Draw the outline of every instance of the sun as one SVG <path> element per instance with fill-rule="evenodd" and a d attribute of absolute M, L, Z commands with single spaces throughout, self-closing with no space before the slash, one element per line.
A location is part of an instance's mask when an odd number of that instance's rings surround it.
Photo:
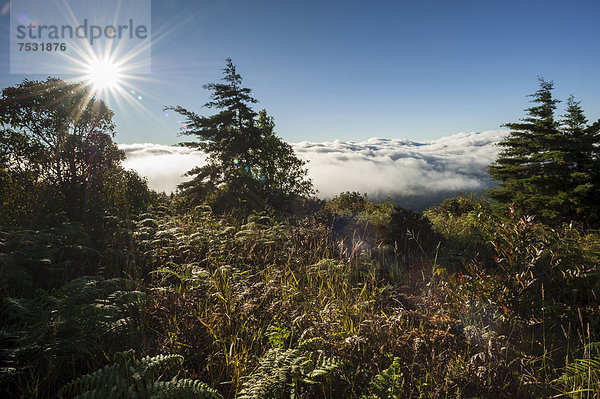
<path fill-rule="evenodd" d="M 111 60 L 102 60 L 96 59 L 91 61 L 87 67 L 86 79 L 91 85 L 95 91 L 110 91 L 118 88 L 121 82 L 121 69 L 118 64 L 117 64 Z"/>

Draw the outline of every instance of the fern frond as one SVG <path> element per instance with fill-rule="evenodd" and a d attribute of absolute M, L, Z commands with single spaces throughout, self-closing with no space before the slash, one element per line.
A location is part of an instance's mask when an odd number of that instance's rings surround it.
<path fill-rule="evenodd" d="M 136 369 L 139 369 L 146 376 L 153 379 L 158 376 L 160 372 L 166 369 L 174 366 L 179 365 L 183 362 L 183 357 L 179 355 L 173 354 L 168 354 L 166 355 L 159 355 L 152 357 L 147 356 L 140 360 L 136 365 Z"/>
<path fill-rule="evenodd" d="M 157 381 L 153 384 L 152 393 L 152 399 L 222 399 L 222 396 L 215 390 L 210 387 L 206 384 L 197 380 L 185 379 L 179 380 L 175 378 L 169 381 Z"/>
<path fill-rule="evenodd" d="M 286 391 L 287 385 L 291 383 L 293 373 L 298 371 L 298 366 L 310 361 L 305 357 L 300 355 L 300 351 L 296 349 L 289 349 L 273 348 L 266 353 L 264 357 L 260 360 L 259 366 L 256 371 L 245 381 L 237 399 L 279 398 Z"/>
<path fill-rule="evenodd" d="M 400 358 L 394 358 L 392 364 L 385 370 L 374 377 L 370 384 L 372 395 L 368 398 L 375 399 L 399 399 L 404 397 L 404 377 L 401 368 L 402 364 Z"/>
<path fill-rule="evenodd" d="M 582 359 L 577 359 L 573 362 L 567 365 L 563 374 L 553 382 L 560 384 L 566 392 L 564 393 L 570 396 L 584 392 L 592 392 L 596 394 L 600 394 L 600 358 L 586 358 Z"/>
<path fill-rule="evenodd" d="M 88 398 L 146 398 L 150 399 L 169 398 L 185 399 L 190 398 L 213 399 L 223 399 L 219 393 L 204 383 L 195 380 L 185 379 L 180 380 L 175 377 L 169 381 L 158 381 L 159 375 L 170 367 L 180 364 L 183 360 L 182 356 L 172 354 L 150 357 L 148 356 L 138 360 L 135 359 L 134 352 L 130 351 L 118 353 L 110 364 L 92 373 L 80 377 L 63 387 L 59 393 L 62 397 L 72 397 L 77 399 Z"/>
<path fill-rule="evenodd" d="M 294 397 L 297 393 L 299 383 L 312 384 L 318 383 L 315 379 L 329 375 L 343 366 L 344 362 L 338 359 L 323 356 L 319 354 L 320 359 L 316 362 L 312 360 L 310 354 L 297 349 L 290 349 L 274 348 L 269 350 L 261 360 L 257 369 L 244 383 L 237 399 L 256 399 Z"/>
<path fill-rule="evenodd" d="M 345 362 L 338 358 L 323 356 L 319 362 L 313 370 L 309 373 L 307 375 L 308 378 L 313 379 L 329 375 L 345 366 Z"/>

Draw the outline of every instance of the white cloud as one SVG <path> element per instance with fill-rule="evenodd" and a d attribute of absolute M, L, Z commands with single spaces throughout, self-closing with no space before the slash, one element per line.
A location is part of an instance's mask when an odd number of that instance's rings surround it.
<path fill-rule="evenodd" d="M 309 173 L 322 197 L 329 198 L 343 191 L 357 191 L 368 194 L 373 198 L 384 198 L 389 195 L 404 205 L 419 208 L 430 205 L 443 197 L 460 191 L 467 192 L 481 192 L 490 187 L 491 183 L 485 168 L 497 157 L 499 147 L 495 145 L 508 133 L 504 129 L 479 133 L 462 133 L 432 141 L 423 143 L 400 139 L 373 138 L 362 142 L 343 142 L 339 141 L 320 143 L 301 142 L 293 145 L 299 156 L 309 161 Z"/>
<path fill-rule="evenodd" d="M 322 198 L 330 198 L 344 191 L 357 191 L 368 194 L 372 198 L 384 198 L 389 195 L 404 205 L 420 208 L 431 204 L 443 197 L 460 191 L 469 192 L 480 192 L 492 186 L 485 168 L 496 158 L 499 149 L 496 145 L 507 133 L 504 129 L 477 133 L 461 133 L 429 142 L 416 142 L 400 139 L 371 138 L 365 141 L 301 142 L 292 144 L 299 157 L 308 161 L 309 174 Z M 119 145 L 127 154 L 126 167 L 136 170 L 148 179 L 151 188 L 161 191 L 172 191 L 183 179 L 182 175 L 193 167 L 200 165 L 205 161 L 206 155 L 186 148 L 151 144 Z"/>
<path fill-rule="evenodd" d="M 164 191 L 168 193 L 175 190 L 177 185 L 190 178 L 182 176 L 188 171 L 194 167 L 203 164 L 206 158 L 206 154 L 185 147 L 171 146 L 148 143 L 143 143 L 139 144 L 122 144 L 118 147 L 125 151 L 126 159 L 123 163 L 124 167 L 128 169 L 132 169 L 148 179 L 149 187 L 157 191 Z"/>

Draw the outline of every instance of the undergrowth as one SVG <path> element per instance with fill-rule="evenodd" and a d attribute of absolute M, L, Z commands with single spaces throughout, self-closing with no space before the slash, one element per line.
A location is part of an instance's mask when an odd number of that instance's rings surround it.
<path fill-rule="evenodd" d="M 597 233 L 571 225 L 549 228 L 512 208 L 502 215 L 492 210 L 486 200 L 468 196 L 450 199 L 422 214 L 385 204 L 373 204 L 357 193 L 344 193 L 310 216 L 295 220 L 264 211 L 241 220 L 215 215 L 208 206 L 182 210 L 175 199 L 129 222 L 107 220 L 101 241 L 91 239 L 80 225 L 66 225 L 39 230 L 4 229 L 0 233 L 0 288 L 2 292 L 0 374 L 3 395 L 27 397 L 147 397 L 320 398 L 597 397 L 600 393 L 600 359 L 597 349 L 600 315 L 598 304 L 600 239 Z"/>

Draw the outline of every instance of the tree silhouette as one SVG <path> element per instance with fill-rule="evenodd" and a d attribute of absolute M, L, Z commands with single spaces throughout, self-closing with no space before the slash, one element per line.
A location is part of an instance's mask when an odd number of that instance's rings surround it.
<path fill-rule="evenodd" d="M 216 114 L 206 117 L 199 115 L 180 106 L 165 108 L 173 110 L 186 117 L 185 126 L 181 134 L 196 137 L 197 141 L 181 143 L 182 145 L 203 150 L 208 154 L 207 164 L 194 168 L 186 174 L 193 178 L 180 186 L 184 194 L 196 202 L 208 201 L 217 209 L 260 209 L 266 207 L 284 208 L 295 198 L 312 194 L 312 183 L 306 176 L 305 162 L 296 157 L 291 146 L 275 135 L 273 118 L 267 115 L 265 109 L 257 113 L 250 106 L 258 101 L 251 96 L 251 89 L 242 87 L 242 80 L 231 60 L 227 59 L 222 83 L 212 83 L 202 86 L 211 92 L 211 99 L 204 107 L 220 110 Z"/>
<path fill-rule="evenodd" d="M 516 203 L 523 212 L 536 215 L 541 220 L 550 223 L 559 223 L 563 221 L 582 220 L 589 222 L 596 220 L 598 171 L 598 123 L 589 126 L 580 105 L 573 97 L 569 98 L 565 115 L 560 119 L 555 118 L 555 111 L 560 101 L 554 98 L 552 92 L 555 85 L 540 78 L 539 89 L 531 95 L 533 106 L 526 109 L 528 115 L 519 122 L 504 124 L 512 131 L 500 144 L 503 148 L 497 160 L 489 169 L 491 176 L 499 182 L 499 187 L 490 192 L 491 197 L 504 204 Z"/>
<path fill-rule="evenodd" d="M 120 165 L 125 156 L 113 141 L 114 133 L 113 112 L 100 100 L 96 99 L 88 86 L 83 84 L 66 83 L 56 78 L 49 78 L 44 81 L 25 80 L 16 86 L 5 88 L 0 99 L 0 190 L 3 194 L 2 203 L 4 210 L 10 210 L 12 215 L 2 214 L 9 219 L 15 219 L 19 213 L 26 220 L 33 213 L 64 212 L 69 218 L 82 220 L 112 204 L 107 203 L 109 195 L 114 197 L 114 188 L 108 185 L 122 177 L 125 182 L 132 181 L 139 183 L 139 177 L 123 171 Z"/>

